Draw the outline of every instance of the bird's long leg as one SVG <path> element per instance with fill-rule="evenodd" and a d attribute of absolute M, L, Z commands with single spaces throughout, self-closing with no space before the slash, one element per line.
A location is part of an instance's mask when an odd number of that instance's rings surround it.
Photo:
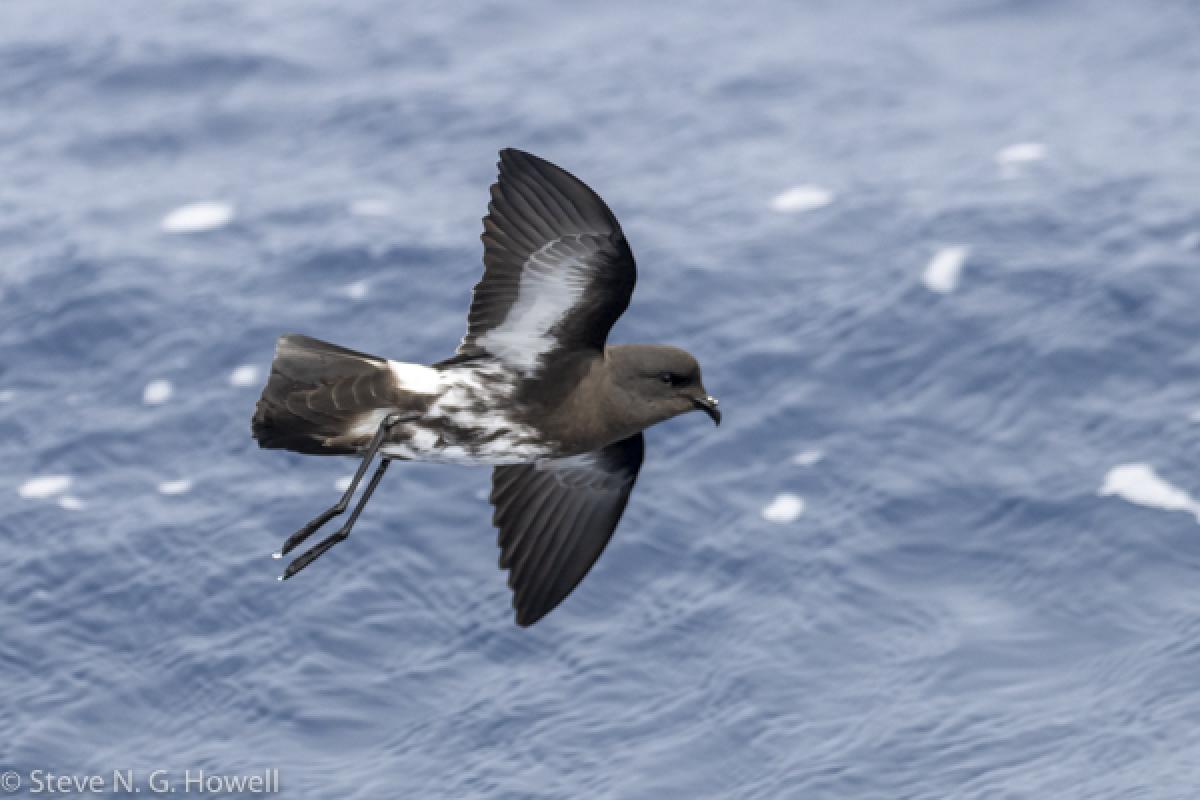
<path fill-rule="evenodd" d="M 369 482 L 363 494 L 342 527 L 296 558 L 289 564 L 280 580 L 286 580 L 305 568 L 334 545 L 348 537 L 351 529 L 374 491 L 380 482 L 391 460 L 385 457 L 380 463 Z"/>
<path fill-rule="evenodd" d="M 334 517 L 344 513 L 358 485 L 390 429 L 400 422 L 410 419 L 410 415 L 390 414 L 382 420 L 378 429 L 364 451 L 361 462 L 348 487 L 338 501 L 289 537 L 285 542 L 282 548 L 274 557 L 279 558 L 291 551 Z"/>

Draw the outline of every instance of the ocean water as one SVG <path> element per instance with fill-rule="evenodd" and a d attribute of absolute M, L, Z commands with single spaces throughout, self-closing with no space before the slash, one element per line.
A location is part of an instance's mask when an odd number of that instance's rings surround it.
<path fill-rule="evenodd" d="M 0 4 L 0 767 L 23 781 L 10 795 L 29 796 L 35 770 L 71 776 L 159 770 L 233 776 L 279 769 L 281 796 L 297 798 L 1196 798 L 1200 784 L 1200 313 L 1200 13 L 1195 4 L 1001 0 L 888 3 L 507 4 L 34 2 Z M 293 330 L 395 358 L 431 362 L 454 351 L 480 264 L 478 234 L 499 147 L 527 148 L 578 173 L 614 207 L 640 261 L 640 286 L 612 341 L 669 341 L 696 352 L 726 413 L 721 429 L 692 414 L 649 432 L 647 462 L 617 535 L 591 575 L 563 606 L 529 631 L 515 627 L 490 525 L 487 471 L 404 463 L 393 469 L 350 538 L 295 580 L 280 584 L 271 551 L 333 498 L 355 462 L 257 450 L 247 425 L 277 334 Z"/>

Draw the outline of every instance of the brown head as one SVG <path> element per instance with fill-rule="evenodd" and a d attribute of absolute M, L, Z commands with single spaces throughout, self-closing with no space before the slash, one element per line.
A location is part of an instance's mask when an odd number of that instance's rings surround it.
<path fill-rule="evenodd" d="M 640 423 L 638 430 L 688 412 L 702 410 L 719 426 L 721 418 L 718 402 L 704 387 L 699 364 L 691 354 L 679 348 L 663 345 L 619 345 L 607 347 L 605 357 L 612 381 L 611 388 L 614 401 L 625 410 L 626 415 Z"/>

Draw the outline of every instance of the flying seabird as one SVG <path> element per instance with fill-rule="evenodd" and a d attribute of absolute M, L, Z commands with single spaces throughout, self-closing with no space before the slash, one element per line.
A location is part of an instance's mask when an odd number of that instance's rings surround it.
<path fill-rule="evenodd" d="M 502 569 L 508 570 L 518 625 L 530 626 L 555 607 L 578 585 L 609 541 L 629 498 L 643 458 L 643 429 L 686 412 L 700 409 L 719 425 L 719 403 L 705 390 L 697 360 L 683 349 L 664 345 L 606 345 L 608 332 L 629 303 L 636 279 L 635 259 L 615 217 L 598 195 L 570 173 L 529 153 L 505 148 L 483 226 L 484 275 L 474 288 L 466 332 L 454 356 L 430 366 L 388 360 L 294 333 L 278 339 L 271 372 L 252 419 L 252 434 L 262 448 L 281 448 L 308 454 L 362 456 L 354 478 L 339 501 L 288 538 L 276 558 L 288 553 L 335 516 L 344 513 L 376 454 L 381 460 L 343 527 L 291 561 L 280 580 L 291 578 L 347 535 L 392 461 L 397 459 L 494 466 L 491 495 Z"/>

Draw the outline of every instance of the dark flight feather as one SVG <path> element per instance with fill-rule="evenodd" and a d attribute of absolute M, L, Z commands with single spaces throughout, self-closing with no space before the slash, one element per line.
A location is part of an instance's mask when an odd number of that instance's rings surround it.
<path fill-rule="evenodd" d="M 554 342 L 553 350 L 602 350 L 610 328 L 628 306 L 636 279 L 635 261 L 617 220 L 602 199 L 580 180 L 557 166 L 520 150 L 506 149 L 500 152 L 499 178 L 492 188 L 488 214 L 484 219 L 484 275 L 474 289 L 467 331 L 457 352 L 467 356 L 488 353 L 486 334 L 504 324 L 518 299 L 523 275 L 531 266 L 539 272 L 539 281 L 552 281 L 560 278 L 579 281 L 585 286 L 574 303 L 555 311 L 548 330 L 530 332 L 548 335 Z"/>
<path fill-rule="evenodd" d="M 415 400 L 397 389 L 395 377 L 385 359 L 297 334 L 279 337 L 270 375 L 252 419 L 252 434 L 261 447 L 287 449 L 302 453 L 323 455 L 356 453 L 369 436 L 346 436 L 346 432 L 358 415 L 382 408 L 404 408 Z"/>
<path fill-rule="evenodd" d="M 493 523 L 499 530 L 500 566 L 508 571 L 518 625 L 530 626 L 556 607 L 577 586 L 601 554 L 615 530 L 633 488 L 644 454 L 643 437 L 640 433 L 593 453 L 561 459 L 545 459 L 533 464 L 495 467 L 491 500 L 495 508 Z"/>

